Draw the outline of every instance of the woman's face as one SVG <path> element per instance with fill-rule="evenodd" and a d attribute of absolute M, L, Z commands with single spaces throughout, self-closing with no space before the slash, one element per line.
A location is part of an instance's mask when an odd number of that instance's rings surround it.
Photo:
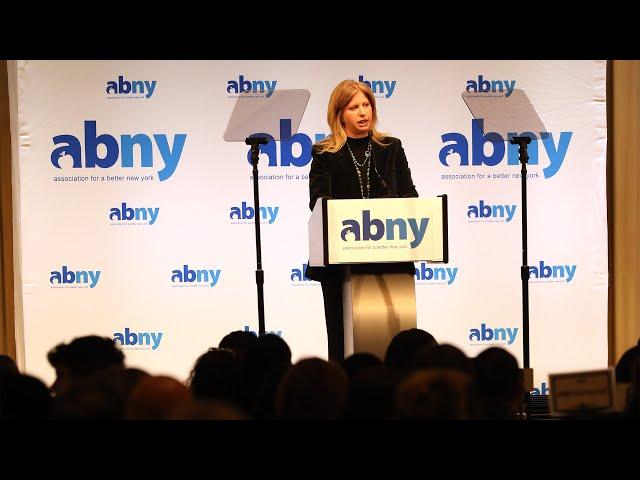
<path fill-rule="evenodd" d="M 343 128 L 348 136 L 354 138 L 361 138 L 367 136 L 371 127 L 372 107 L 364 93 L 358 91 L 343 110 L 342 115 Z"/>

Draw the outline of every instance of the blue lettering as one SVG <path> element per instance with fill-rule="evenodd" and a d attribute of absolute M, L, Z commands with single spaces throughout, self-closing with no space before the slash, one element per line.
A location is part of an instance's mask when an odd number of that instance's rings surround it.
<path fill-rule="evenodd" d="M 459 133 L 451 132 L 442 135 L 441 138 L 443 142 L 454 142 L 453 146 L 450 144 L 442 147 L 439 154 L 440 163 L 446 166 L 450 166 L 447 161 L 450 155 L 453 157 L 458 156 L 458 164 L 461 166 L 468 166 L 468 142 L 465 136 Z"/>
<path fill-rule="evenodd" d="M 281 337 L 282 333 L 281 329 L 280 331 L 267 331 L 264 333 L 268 334 L 272 334 Z M 250 327 L 245 325 L 244 327 L 244 331 L 247 332 L 251 333 L 256 336 L 258 336 L 256 332 L 251 330 Z"/>
<path fill-rule="evenodd" d="M 140 345 L 150 345 L 151 341 L 151 337 L 150 337 L 149 333 L 145 332 L 140 332 L 142 333 L 138 333 L 138 341 Z"/>
<path fill-rule="evenodd" d="M 493 340 L 493 331 L 491 328 L 487 328 L 485 324 L 483 322 L 481 325 L 481 337 L 483 341 Z"/>
<path fill-rule="evenodd" d="M 280 119 L 281 149 L 281 166 L 288 166 L 293 165 L 297 167 L 302 167 L 307 165 L 311 158 L 312 143 L 310 138 L 306 135 L 302 133 L 297 133 L 292 136 L 291 133 L 291 119 Z M 294 143 L 298 143 L 302 149 L 299 157 L 294 157 L 292 149 Z"/>
<path fill-rule="evenodd" d="M 124 337 L 125 335 L 125 345 L 136 345 L 138 341 L 137 334 L 135 333 L 130 331 L 129 328 L 125 328 Z"/>
<path fill-rule="evenodd" d="M 505 143 L 501 135 L 495 132 L 483 133 L 483 119 L 472 119 L 472 166 L 496 166 L 502 162 L 505 152 Z M 449 132 L 442 135 L 441 138 L 444 144 L 439 153 L 439 160 L 441 164 L 448 167 L 451 163 L 461 166 L 468 166 L 469 145 L 465 136 L 457 132 Z M 573 132 L 569 131 L 562 131 L 556 148 L 552 133 L 543 132 L 541 136 L 543 144 L 549 158 L 550 164 L 543 169 L 544 178 L 549 178 L 557 173 L 563 164 L 569 147 Z M 518 135 L 522 136 L 527 135 L 532 139 L 527 151 L 529 158 L 527 162 L 530 165 L 538 165 L 538 137 L 531 132 L 524 132 L 520 133 L 511 132 L 507 134 L 509 140 L 513 137 Z M 518 146 L 507 143 L 507 163 L 512 166 L 519 165 Z M 486 143 L 492 143 L 492 151 L 489 155 L 485 155 L 485 147 Z M 475 87 L 468 85 L 467 90 Z"/>
<path fill-rule="evenodd" d="M 96 122 L 92 120 L 84 121 L 85 147 L 85 168 L 109 168 L 115 165 L 120 155 L 120 147 L 116 138 L 107 134 L 97 135 Z M 153 134 L 156 144 L 164 163 L 164 167 L 158 171 L 159 180 L 163 181 L 169 178 L 175 171 L 179 162 L 186 139 L 186 134 L 178 134 L 174 135 L 173 147 L 169 147 L 166 134 Z M 145 134 L 121 135 L 122 149 L 122 168 L 133 168 L 133 151 L 136 144 L 140 147 L 141 167 L 153 167 L 153 155 L 151 139 Z M 61 168 L 60 160 L 68 155 L 73 159 L 73 168 L 82 168 L 82 152 L 80 141 L 72 135 L 59 135 L 53 137 L 54 146 L 62 143 L 63 145 L 54 149 L 51 155 L 51 161 L 55 168 Z M 104 158 L 98 157 L 98 145 L 103 145 L 105 151 Z"/>
<path fill-rule="evenodd" d="M 355 238 L 353 239 L 356 241 L 360 241 L 361 238 L 360 233 L 360 227 L 359 223 L 355 220 L 344 220 L 342 223 L 344 228 L 341 233 L 341 238 L 343 241 L 347 241 L 346 236 L 348 234 L 353 234 Z"/>
<path fill-rule="evenodd" d="M 147 135 L 141 134 L 137 134 L 133 136 L 129 135 L 121 135 L 122 147 L 122 167 L 129 168 L 133 167 L 133 149 L 136 144 L 140 147 L 141 167 L 153 167 L 153 154 L 152 150 L 153 148 L 151 140 Z"/>
<path fill-rule="evenodd" d="M 414 240 L 410 244 L 412 248 L 416 248 L 422 241 L 426 232 L 427 227 L 429 219 L 427 218 L 421 218 L 419 227 L 415 218 L 409 218 L 408 222 L 414 235 Z"/>
<path fill-rule="evenodd" d="M 504 157 L 505 147 L 503 139 L 498 133 L 494 132 L 483 133 L 483 119 L 472 119 L 472 165 L 483 165 L 494 166 L 500 163 Z M 488 143 L 492 146 L 493 152 L 487 156 L 484 152 L 484 146 Z"/>
<path fill-rule="evenodd" d="M 113 166 L 117 161 L 119 154 L 119 147 L 115 138 L 108 134 L 104 134 L 97 136 L 96 121 L 85 121 L 85 152 L 86 158 L 85 163 L 87 168 L 94 168 L 96 165 L 101 168 L 108 168 Z M 104 145 L 106 152 L 104 159 L 98 156 L 97 149 L 100 144 Z"/>
<path fill-rule="evenodd" d="M 370 216 L 371 214 L 370 210 L 363 210 L 363 217 L 362 236 L 364 241 L 372 240 L 375 241 L 379 240 L 383 237 L 384 233 L 384 225 L 382 221 L 378 219 L 371 220 Z M 376 230 L 373 234 L 371 231 L 371 227 L 375 227 Z"/>
<path fill-rule="evenodd" d="M 118 78 L 119 82 L 119 92 L 122 93 L 127 94 L 131 92 L 131 86 L 130 82 L 126 81 L 123 76 L 119 76 Z"/>
<path fill-rule="evenodd" d="M 155 80 L 150 82 L 149 81 L 145 81 L 146 89 L 148 93 L 144 96 L 146 96 L 146 98 L 150 98 L 153 94 L 156 86 L 156 82 Z"/>
<path fill-rule="evenodd" d="M 398 231 L 399 239 L 406 240 L 407 238 L 407 228 L 405 220 L 400 218 L 395 219 L 386 219 L 386 240 L 392 240 L 396 238 L 393 229 L 394 227 L 398 227 Z"/>
<path fill-rule="evenodd" d="M 106 93 L 116 94 L 118 91 L 118 87 L 116 82 L 114 81 L 108 81 L 107 84 Z"/>
<path fill-rule="evenodd" d="M 151 333 L 151 335 L 153 343 L 152 349 L 155 350 L 157 349 L 161 341 L 163 334 L 162 332 L 157 332 L 159 333 Z"/>
<path fill-rule="evenodd" d="M 546 179 L 556 174 L 560 168 L 566 155 L 573 132 L 565 131 L 561 132 L 557 149 L 555 146 L 552 133 L 549 133 L 542 138 L 543 144 L 550 160 L 550 165 L 542 170 Z"/>

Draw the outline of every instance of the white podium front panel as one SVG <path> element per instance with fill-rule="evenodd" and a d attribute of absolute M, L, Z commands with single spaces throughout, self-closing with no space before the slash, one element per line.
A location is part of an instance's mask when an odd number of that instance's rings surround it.
<path fill-rule="evenodd" d="M 331 200 L 327 202 L 327 223 L 329 264 L 397 262 L 427 260 L 443 262 L 444 254 L 442 205 L 442 197 L 421 199 L 417 198 L 346 200 Z"/>

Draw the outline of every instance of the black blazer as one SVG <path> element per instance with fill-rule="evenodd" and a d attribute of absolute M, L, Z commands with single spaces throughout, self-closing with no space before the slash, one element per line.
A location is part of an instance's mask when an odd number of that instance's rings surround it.
<path fill-rule="evenodd" d="M 309 206 L 312 211 L 317 200 L 322 197 L 333 199 L 358 199 L 362 198 L 358 177 L 346 144 L 337 152 L 333 153 L 325 152 L 320 154 L 314 145 L 312 153 L 312 161 L 309 176 Z M 382 146 L 372 141 L 372 153 L 373 163 L 369 173 L 371 189 L 371 198 L 395 197 L 418 197 L 418 193 L 414 185 L 404 150 L 399 139 L 392 137 L 386 137 L 382 142 L 389 145 Z M 306 277 L 313 280 L 341 280 L 343 268 L 339 265 L 332 265 L 327 267 L 307 267 Z M 413 263 L 394 264 L 401 271 L 413 272 Z"/>

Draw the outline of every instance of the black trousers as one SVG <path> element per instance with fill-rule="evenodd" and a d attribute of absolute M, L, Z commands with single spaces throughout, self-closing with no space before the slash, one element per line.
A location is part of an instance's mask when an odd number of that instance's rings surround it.
<path fill-rule="evenodd" d="M 343 315 L 342 280 L 332 280 L 321 281 L 324 303 L 325 317 L 327 330 L 328 350 L 329 360 L 340 363 L 344 358 L 344 332 Z"/>

